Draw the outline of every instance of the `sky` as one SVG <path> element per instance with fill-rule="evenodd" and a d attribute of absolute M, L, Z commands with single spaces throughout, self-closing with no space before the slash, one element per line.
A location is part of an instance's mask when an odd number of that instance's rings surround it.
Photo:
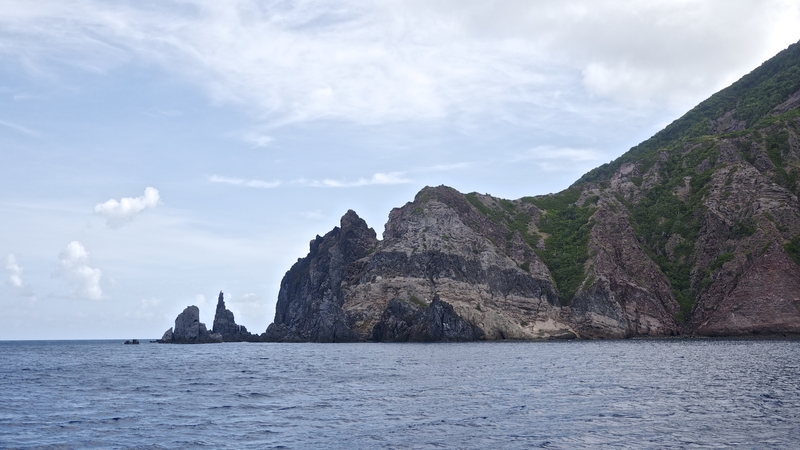
<path fill-rule="evenodd" d="M 381 237 L 390 209 L 404 205 L 424 186 L 448 185 L 462 192 L 480 192 L 510 199 L 561 191 L 594 167 L 614 159 L 800 38 L 800 7 L 796 1 L 771 0 L 535 1 L 339 1 L 202 1 L 0 0 L 0 340 L 159 338 L 186 306 L 196 304 L 210 329 L 219 291 L 238 322 L 261 334 L 272 321 L 281 278 L 296 260 L 307 255 L 310 240 L 331 230 L 348 209 L 354 209 Z"/>

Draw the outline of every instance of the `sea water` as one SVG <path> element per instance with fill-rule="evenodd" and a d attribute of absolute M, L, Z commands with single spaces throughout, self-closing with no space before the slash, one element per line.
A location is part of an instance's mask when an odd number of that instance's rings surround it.
<path fill-rule="evenodd" d="M 122 341 L 0 341 L 0 448 L 233 448 L 638 448 L 800 448 L 800 340 L 739 340 L 677 339 L 657 340 L 403 344 L 257 344 L 239 343 L 200 345 L 122 345 Z"/>

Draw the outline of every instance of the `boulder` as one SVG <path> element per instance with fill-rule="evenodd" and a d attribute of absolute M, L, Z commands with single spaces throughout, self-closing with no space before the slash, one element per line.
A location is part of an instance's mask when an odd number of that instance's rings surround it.
<path fill-rule="evenodd" d="M 161 339 L 156 342 L 160 343 L 171 343 L 173 339 L 173 328 L 171 327 L 163 334 Z"/>

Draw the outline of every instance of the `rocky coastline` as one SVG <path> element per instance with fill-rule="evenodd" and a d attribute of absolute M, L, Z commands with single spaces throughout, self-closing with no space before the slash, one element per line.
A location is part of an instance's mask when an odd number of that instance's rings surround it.
<path fill-rule="evenodd" d="M 567 189 L 559 193 L 509 200 L 478 193 L 462 193 L 448 186 L 424 187 L 411 202 L 391 211 L 381 239 L 354 211 L 346 211 L 337 227 L 310 241 L 308 254 L 292 265 L 281 282 L 273 323 L 258 337 L 236 323 L 220 295 L 212 331 L 206 329 L 195 306 L 187 307 L 160 341 L 174 343 L 238 342 L 404 342 L 561 339 L 597 339 L 734 336 L 799 336 L 800 328 L 800 102 L 800 43 L 793 45 L 612 162 L 592 170 Z"/>

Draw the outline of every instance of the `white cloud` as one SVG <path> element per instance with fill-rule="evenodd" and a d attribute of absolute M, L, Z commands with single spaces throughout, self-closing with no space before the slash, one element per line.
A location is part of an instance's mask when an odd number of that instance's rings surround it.
<path fill-rule="evenodd" d="M 23 270 L 17 262 L 16 257 L 13 253 L 7 255 L 5 262 L 5 267 L 9 274 L 7 281 L 6 279 L 7 284 L 13 288 L 18 289 L 22 289 L 23 285 L 22 274 Z"/>
<path fill-rule="evenodd" d="M 311 187 L 322 187 L 341 188 L 358 187 L 374 185 L 383 185 L 406 184 L 413 181 L 405 177 L 405 172 L 392 172 L 390 173 L 375 173 L 369 178 L 360 178 L 354 181 L 344 181 L 331 179 L 315 180 L 308 180 L 303 178 L 293 181 L 293 183 Z"/>
<path fill-rule="evenodd" d="M 267 182 L 259 180 L 249 180 L 237 178 L 222 177 L 222 176 L 213 175 L 209 177 L 209 181 L 213 183 L 220 183 L 255 188 L 268 189 L 277 187 L 281 185 L 280 181 Z"/>
<path fill-rule="evenodd" d="M 708 95 L 800 37 L 800 12 L 795 1 L 700 0 L 631 2 L 620 0 L 570 0 L 554 2 L 460 0 L 456 1 L 355 1 L 304 0 L 281 2 L 187 0 L 183 2 L 121 3 L 88 0 L 78 3 L 41 0 L 36 2 L 6 2 L 0 17 L 0 54 L 19 60 L 36 76 L 50 77 L 46 64 L 67 62 L 86 70 L 103 72 L 135 59 L 158 63 L 202 86 L 215 100 L 243 105 L 269 124 L 325 119 L 364 123 L 427 120 L 446 117 L 487 113 L 513 120 L 521 104 L 544 110 L 570 108 L 568 98 L 583 95 L 569 83 L 581 77 L 586 93 L 626 103 L 658 102 L 673 103 Z M 269 145 L 269 136 L 255 134 L 244 139 L 256 146 Z"/>
<path fill-rule="evenodd" d="M 292 181 L 287 184 L 290 184 L 311 187 L 343 188 L 369 186 L 372 185 L 382 185 L 405 184 L 413 181 L 405 177 L 405 172 L 392 172 L 390 173 L 376 173 L 368 178 L 361 177 L 356 180 L 347 181 L 331 179 L 313 180 L 301 178 Z M 260 180 L 224 177 L 216 175 L 209 176 L 209 182 L 265 189 L 274 188 L 285 184 L 280 181 L 274 181 L 268 182 Z"/>
<path fill-rule="evenodd" d="M 248 293 L 239 298 L 232 300 L 236 303 L 259 303 L 261 300 L 259 296 L 253 293 Z"/>
<path fill-rule="evenodd" d="M 265 147 L 269 145 L 274 139 L 270 136 L 258 133 L 252 132 L 248 132 L 243 135 L 242 138 L 245 142 L 249 144 L 254 148 Z"/>
<path fill-rule="evenodd" d="M 10 128 L 27 135 L 36 137 L 40 135 L 32 130 L 26 127 L 10 122 L 4 120 L 0 120 L 0 125 Z"/>
<path fill-rule="evenodd" d="M 146 209 L 155 208 L 159 202 L 159 194 L 157 189 L 151 187 L 147 187 L 144 192 L 143 196 L 132 198 L 123 198 L 120 200 L 111 199 L 95 206 L 94 213 L 105 217 L 107 225 L 112 228 L 118 228 L 130 221 L 137 215 Z"/>
<path fill-rule="evenodd" d="M 301 217 L 311 220 L 316 220 L 320 219 L 324 217 L 324 215 L 321 210 L 316 210 L 312 211 L 308 211 L 300 213 Z"/>
<path fill-rule="evenodd" d="M 102 271 L 97 268 L 92 268 L 88 266 L 88 260 L 89 254 L 81 243 L 77 241 L 72 241 L 59 253 L 60 264 L 63 272 L 78 288 L 76 294 L 80 297 L 91 300 L 99 300 L 103 298 L 103 293 L 100 285 L 100 281 L 102 277 Z"/>
<path fill-rule="evenodd" d="M 416 172 L 439 172 L 459 170 L 469 169 L 473 164 L 468 162 L 458 162 L 460 163 L 445 164 L 441 164 L 423 167 L 413 170 Z"/>
<path fill-rule="evenodd" d="M 527 151 L 513 155 L 508 162 L 515 163 L 526 161 L 531 161 L 544 171 L 548 172 L 563 171 L 571 171 L 577 166 L 595 167 L 605 156 L 602 152 L 593 149 L 570 148 L 550 146 L 538 146 Z"/>

